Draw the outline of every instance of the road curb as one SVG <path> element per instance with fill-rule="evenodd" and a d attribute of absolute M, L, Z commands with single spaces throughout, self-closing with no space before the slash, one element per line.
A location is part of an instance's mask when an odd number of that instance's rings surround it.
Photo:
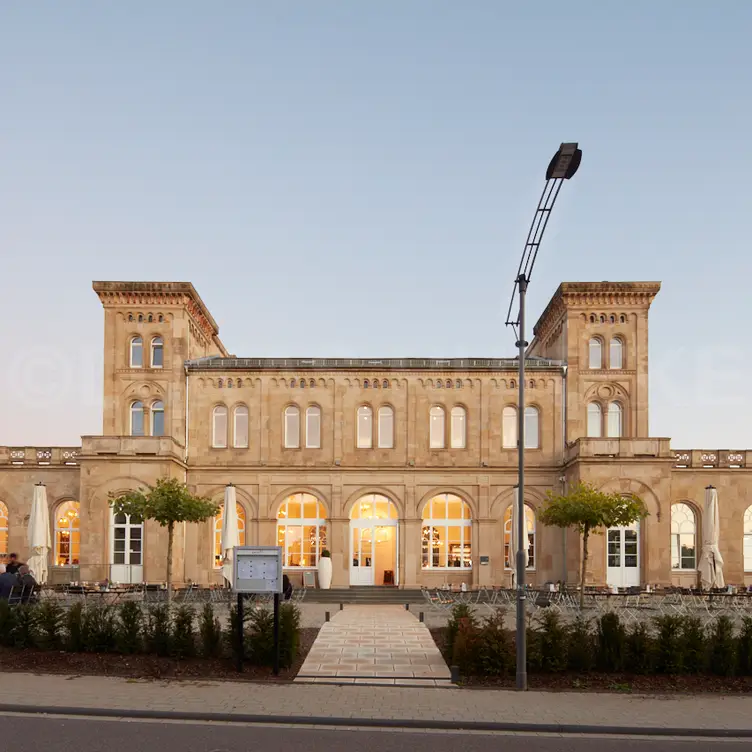
<path fill-rule="evenodd" d="M 607 726 L 603 725 L 549 724 L 477 721 L 455 721 L 408 719 L 343 718 L 337 717 L 268 715 L 237 713 L 196 712 L 49 706 L 36 706 L 17 704 L 0 704 L 0 713 L 12 713 L 32 715 L 67 716 L 183 721 L 278 725 L 307 725 L 347 727 L 398 728 L 403 729 L 535 733 L 593 735 L 724 738 L 752 738 L 752 729 L 729 729 Z"/>

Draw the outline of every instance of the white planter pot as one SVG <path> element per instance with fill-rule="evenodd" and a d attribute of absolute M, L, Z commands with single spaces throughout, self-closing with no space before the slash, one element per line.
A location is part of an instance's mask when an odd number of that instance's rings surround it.
<path fill-rule="evenodd" d="M 318 580 L 319 588 L 324 589 L 331 589 L 332 573 L 332 563 L 330 557 L 320 557 L 318 564 Z"/>

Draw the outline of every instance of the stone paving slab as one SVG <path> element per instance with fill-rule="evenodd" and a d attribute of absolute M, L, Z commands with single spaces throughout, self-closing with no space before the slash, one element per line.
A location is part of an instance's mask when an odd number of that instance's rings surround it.
<path fill-rule="evenodd" d="M 333 676 L 359 684 L 397 685 L 429 682 L 433 685 L 449 684 L 450 672 L 427 628 L 414 615 L 397 605 L 348 605 L 341 611 L 336 612 L 332 620 L 323 625 L 296 679 L 299 683 L 314 683 L 326 679 L 330 684 Z"/>
<path fill-rule="evenodd" d="M 751 697 L 702 695 L 698 696 L 660 696 L 590 693 L 489 690 L 403 686 L 363 686 L 356 680 L 343 686 L 323 686 L 327 680 L 317 680 L 312 684 L 264 684 L 248 682 L 174 681 L 153 681 L 116 678 L 0 673 L 0 705 L 25 706 L 32 710 L 51 710 L 55 708 L 73 708 L 111 710 L 115 716 L 119 710 L 227 714 L 319 719 L 332 718 L 411 720 L 447 722 L 482 722 L 532 724 L 555 724 L 638 728 L 752 730 Z"/>

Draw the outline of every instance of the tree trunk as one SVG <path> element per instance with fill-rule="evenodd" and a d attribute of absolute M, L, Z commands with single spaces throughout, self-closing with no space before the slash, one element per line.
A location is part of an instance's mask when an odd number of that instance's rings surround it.
<path fill-rule="evenodd" d="M 172 564 L 173 546 L 174 522 L 170 521 L 168 524 L 168 536 L 167 559 L 166 579 L 167 593 L 167 598 L 169 604 L 172 599 Z"/>
<path fill-rule="evenodd" d="M 584 606 L 584 599 L 587 561 L 588 559 L 588 549 L 589 527 L 585 527 L 583 534 L 583 543 L 581 568 L 580 587 L 580 596 L 579 605 L 581 611 Z"/>

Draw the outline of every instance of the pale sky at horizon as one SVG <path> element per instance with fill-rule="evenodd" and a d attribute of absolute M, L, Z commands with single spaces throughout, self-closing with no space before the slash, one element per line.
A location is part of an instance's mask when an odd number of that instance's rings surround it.
<path fill-rule="evenodd" d="M 540 253 L 529 294 L 530 318 L 535 320 L 561 280 L 661 280 L 663 287 L 650 312 L 650 435 L 671 437 L 674 448 L 752 449 L 752 407 L 745 378 L 751 367 L 749 221 L 752 214 L 752 3 L 742 0 L 719 2 L 536 2 L 417 0 L 278 2 L 174 0 L 88 3 L 9 2 L 0 6 L 0 295 L 4 325 L 0 331 L 0 445 L 76 445 L 82 434 L 101 434 L 103 314 L 91 280 L 191 280 L 219 325 L 221 338 L 232 353 L 252 357 L 513 357 L 515 337 L 503 324 L 512 283 L 548 161 L 561 141 L 578 141 L 584 153 L 581 170 L 563 189 Z"/>

